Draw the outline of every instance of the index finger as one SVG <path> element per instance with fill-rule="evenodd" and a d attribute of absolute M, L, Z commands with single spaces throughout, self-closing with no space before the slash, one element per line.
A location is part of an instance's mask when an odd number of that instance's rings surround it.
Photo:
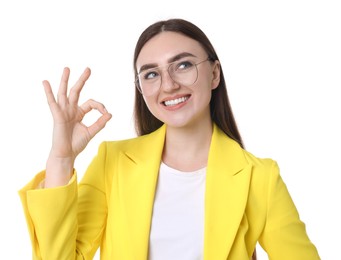
<path fill-rule="evenodd" d="M 56 103 L 56 101 L 51 87 L 49 82 L 46 80 L 45 79 L 42 83 L 44 87 L 44 90 L 46 95 L 47 101 L 50 107 L 53 103 Z"/>

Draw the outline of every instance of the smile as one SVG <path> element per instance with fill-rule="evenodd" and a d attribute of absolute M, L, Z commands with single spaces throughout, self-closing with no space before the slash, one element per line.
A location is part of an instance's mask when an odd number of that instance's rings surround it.
<path fill-rule="evenodd" d="M 190 98 L 188 96 L 184 96 L 186 97 L 183 97 L 171 100 L 164 101 L 163 104 L 166 106 L 174 106 L 184 102 Z"/>

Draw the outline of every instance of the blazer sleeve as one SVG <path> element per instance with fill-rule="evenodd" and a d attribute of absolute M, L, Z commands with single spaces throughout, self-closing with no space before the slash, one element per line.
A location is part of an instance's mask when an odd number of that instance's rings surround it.
<path fill-rule="evenodd" d="M 285 184 L 282 179 L 279 173 L 279 169 L 277 163 L 273 162 L 271 169 L 271 171 L 267 194 L 267 209 L 266 224 L 259 241 L 264 250 L 268 253 L 269 259 L 283 259 L 298 260 L 307 259 L 311 260 L 320 259 L 316 248 L 309 239 L 305 228 L 305 224 L 300 220 L 298 212 L 290 195 Z"/>
<path fill-rule="evenodd" d="M 93 160 L 79 185 L 77 183 L 77 177 L 75 172 L 68 185 L 54 188 L 42 189 L 35 189 L 45 177 L 45 172 L 40 173 L 19 192 L 24 211 L 32 245 L 33 260 L 43 259 L 52 260 L 93 259 L 94 256 L 101 242 L 106 223 L 107 209 L 104 180 L 105 162 L 105 148 L 102 144 L 97 155 Z"/>

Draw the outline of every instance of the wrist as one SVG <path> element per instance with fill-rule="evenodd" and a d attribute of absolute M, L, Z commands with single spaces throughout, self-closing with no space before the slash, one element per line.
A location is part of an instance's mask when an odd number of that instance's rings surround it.
<path fill-rule="evenodd" d="M 72 176 L 74 168 L 74 158 L 59 158 L 51 156 L 50 156 L 47 161 L 46 165 L 46 169 L 45 188 L 49 188 L 54 187 L 66 185 L 68 183 Z"/>

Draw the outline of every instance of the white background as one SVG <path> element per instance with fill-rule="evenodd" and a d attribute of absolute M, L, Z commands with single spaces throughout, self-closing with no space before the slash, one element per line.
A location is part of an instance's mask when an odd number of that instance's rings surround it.
<path fill-rule="evenodd" d="M 137 39 L 142 30 L 151 23 L 161 19 L 177 17 L 188 19 L 203 29 L 214 45 L 222 63 L 234 112 L 248 150 L 260 157 L 270 157 L 278 161 L 283 178 L 307 227 L 308 234 L 318 249 L 322 259 L 333 260 L 339 258 L 341 226 L 340 152 L 341 138 L 340 116 L 341 58 L 341 8 L 338 0 L 293 0 L 184 1 L 180 0 L 166 1 L 85 1 L 13 1 L 0 2 L 0 109 L 1 117 L 0 135 L 1 185 L 0 204 L 1 256 L 9 256 L 5 259 L 31 259 L 31 248 L 25 220 L 17 191 L 29 181 L 36 173 L 44 168 L 50 145 L 52 124 L 41 81 L 47 78 L 56 91 L 64 65 L 71 67 L 71 82 L 73 83 L 86 66 L 92 68 L 92 75 L 81 96 L 82 102 L 90 98 L 103 102 L 114 117 L 104 130 L 96 136 L 76 162 L 76 168 L 81 176 L 96 151 L 100 141 L 126 138 L 134 136 L 132 118 L 133 96 L 134 90 L 132 68 L 133 51 Z M 259 259 L 267 258 L 259 248 Z"/>

